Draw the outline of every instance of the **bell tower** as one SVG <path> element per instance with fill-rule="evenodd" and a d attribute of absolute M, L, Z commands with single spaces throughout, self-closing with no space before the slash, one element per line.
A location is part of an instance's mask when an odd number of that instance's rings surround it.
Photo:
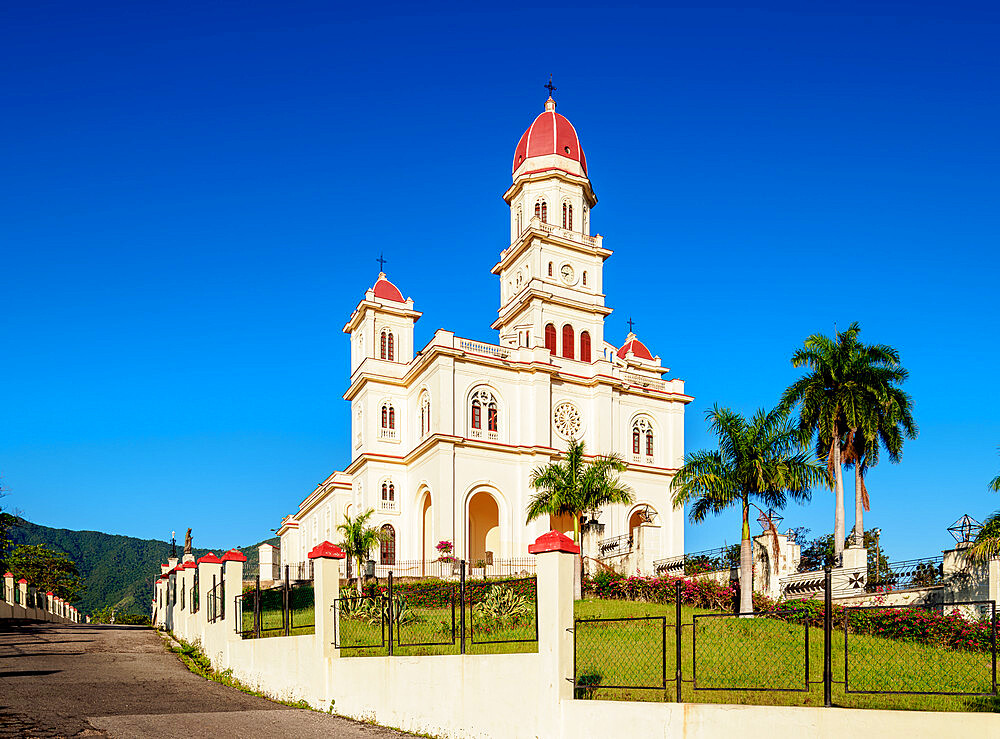
<path fill-rule="evenodd" d="M 503 196 L 510 208 L 510 244 L 491 271 L 500 277 L 500 310 L 492 327 L 499 331 L 501 346 L 547 346 L 557 357 L 590 363 L 600 358 L 603 341 L 603 318 L 612 311 L 604 306 L 602 264 L 612 253 L 602 246 L 602 236 L 590 236 L 590 214 L 597 201 L 587 173 L 587 162 L 574 126 L 563 115 L 556 113 L 556 103 L 550 93 L 543 110 L 521 137 L 515 150 L 512 171 L 513 184 Z"/>

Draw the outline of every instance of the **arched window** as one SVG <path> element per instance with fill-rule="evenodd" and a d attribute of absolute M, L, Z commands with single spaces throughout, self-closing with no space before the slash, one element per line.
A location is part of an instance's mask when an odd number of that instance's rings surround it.
<path fill-rule="evenodd" d="M 384 512 L 388 512 L 392 513 L 397 511 L 394 483 L 390 480 L 384 480 L 381 485 L 381 491 L 380 510 Z"/>
<path fill-rule="evenodd" d="M 394 337 L 391 331 L 388 335 L 388 357 L 387 357 L 389 361 L 395 361 L 394 356 Z"/>
<path fill-rule="evenodd" d="M 495 441 L 498 437 L 499 423 L 498 402 L 490 389 L 482 386 L 473 392 L 471 400 L 471 424 L 470 435 L 475 438 L 483 438 L 483 414 L 486 414 L 486 430 L 489 438 Z"/>
<path fill-rule="evenodd" d="M 633 432 L 633 453 L 634 457 L 633 461 L 643 461 L 647 463 L 652 463 L 654 454 L 654 430 L 651 422 L 647 417 L 640 416 L 633 421 L 632 434 Z M 643 439 L 645 443 L 644 456 L 640 458 L 643 453 L 642 445 Z"/>
<path fill-rule="evenodd" d="M 398 438 L 395 430 L 396 428 L 395 410 L 392 404 L 387 402 L 382 405 L 381 410 L 381 421 L 380 438 L 385 439 L 394 440 Z"/>
<path fill-rule="evenodd" d="M 380 564 L 385 565 L 395 565 L 396 540 L 394 528 L 389 524 L 384 524 L 380 530 Z"/>
<path fill-rule="evenodd" d="M 387 332 L 383 330 L 381 333 L 380 352 L 380 359 L 387 359 Z"/>
<path fill-rule="evenodd" d="M 547 273 L 549 277 L 553 276 L 553 262 L 549 261 L 548 266 Z"/>
<path fill-rule="evenodd" d="M 568 203 L 563 203 L 562 210 L 562 225 L 564 229 L 573 230 L 573 206 Z"/>
<path fill-rule="evenodd" d="M 431 413 L 430 402 L 428 393 L 425 391 L 421 393 L 419 404 L 420 406 L 420 431 L 421 437 L 430 432 L 430 427 Z"/>
<path fill-rule="evenodd" d="M 545 326 L 545 347 L 549 350 L 552 355 L 555 355 L 557 350 L 556 344 L 557 340 L 557 334 L 555 326 L 550 323 Z"/>
<path fill-rule="evenodd" d="M 591 340 L 589 332 L 583 330 L 580 335 L 580 361 L 589 363 L 591 360 Z"/>
<path fill-rule="evenodd" d="M 487 425 L 488 431 L 496 433 L 498 430 L 498 408 L 494 400 L 487 405 Z"/>
<path fill-rule="evenodd" d="M 515 223 L 515 227 L 516 235 L 520 235 L 522 231 L 522 211 L 519 205 L 516 210 Z"/>
<path fill-rule="evenodd" d="M 547 204 L 545 200 L 541 199 L 535 202 L 535 216 L 539 218 L 543 223 L 547 223 Z"/>
<path fill-rule="evenodd" d="M 562 357 L 573 359 L 575 355 L 574 338 L 574 331 L 571 325 L 567 324 L 563 326 L 562 335 Z"/>

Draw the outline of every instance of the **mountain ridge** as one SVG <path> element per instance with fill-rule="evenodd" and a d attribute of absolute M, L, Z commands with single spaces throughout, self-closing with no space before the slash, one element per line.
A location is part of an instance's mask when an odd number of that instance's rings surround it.
<path fill-rule="evenodd" d="M 154 580 L 160 575 L 160 565 L 166 562 L 171 552 L 171 543 L 154 539 L 142 539 L 119 534 L 48 527 L 18 518 L 11 537 L 14 546 L 25 544 L 43 544 L 49 548 L 64 553 L 73 559 L 86 586 L 84 593 L 74 605 L 83 613 L 89 614 L 106 606 L 111 606 L 122 612 L 148 616 Z M 259 545 L 266 542 L 277 545 L 277 536 L 239 549 L 248 557 L 247 568 L 256 567 Z M 192 548 L 196 558 L 213 551 L 218 555 L 225 551 L 203 548 Z M 184 547 L 177 545 L 178 557 L 182 552 Z"/>

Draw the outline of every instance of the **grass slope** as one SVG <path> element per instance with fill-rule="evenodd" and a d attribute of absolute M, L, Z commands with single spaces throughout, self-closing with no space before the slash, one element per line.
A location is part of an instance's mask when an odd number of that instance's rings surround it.
<path fill-rule="evenodd" d="M 54 550 L 64 552 L 74 560 L 86 585 L 86 590 L 76 605 L 81 612 L 89 614 L 105 606 L 112 606 L 124 612 L 148 615 L 153 582 L 160 572 L 160 564 L 166 562 L 171 550 L 171 543 L 164 541 L 144 539 L 93 531 L 79 531 L 51 528 L 21 520 L 12 533 L 13 544 L 43 544 Z M 257 544 L 241 549 L 248 558 L 247 566 L 255 566 L 257 559 Z M 209 549 L 194 549 L 195 556 L 199 557 L 207 553 Z M 266 541 L 275 545 L 278 540 L 274 538 Z M 178 553 L 183 548 L 178 544 Z"/>

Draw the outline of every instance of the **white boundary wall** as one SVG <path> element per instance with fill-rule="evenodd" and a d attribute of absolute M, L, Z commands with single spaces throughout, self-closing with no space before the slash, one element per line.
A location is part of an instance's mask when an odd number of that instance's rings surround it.
<path fill-rule="evenodd" d="M 76 608 L 59 598 L 48 595 L 45 596 L 46 608 L 29 607 L 24 605 L 28 600 L 28 584 L 23 580 L 15 583 L 13 577 L 8 574 L 4 574 L 4 597 L 0 599 L 0 620 L 8 619 L 45 621 L 63 623 L 75 623 L 84 621 Z"/>
<path fill-rule="evenodd" d="M 1000 720 L 991 714 L 918 712 L 824 708 L 596 701 L 572 699 L 574 554 L 556 550 L 538 553 L 539 652 L 523 654 L 362 657 L 341 658 L 333 644 L 333 601 L 339 596 L 340 560 L 321 555 L 315 560 L 316 634 L 242 640 L 234 629 L 235 595 L 242 592 L 242 554 L 228 552 L 222 564 L 198 563 L 202 593 L 211 586 L 211 573 L 221 570 L 226 582 L 226 618 L 208 625 L 203 594 L 199 613 L 184 612 L 173 602 L 165 615 L 175 634 L 188 641 L 199 641 L 217 670 L 231 669 L 237 679 L 275 698 L 306 701 L 314 708 L 402 729 L 447 737 L 566 738 L 622 736 L 703 739 L 732 735 L 747 739 L 773 739 L 776 733 L 835 739 L 853 735 L 939 739 L 958 734 L 1000 738 Z M 171 579 L 178 576 L 189 589 L 194 582 L 191 569 L 171 573 L 157 583 L 157 606 Z"/>

